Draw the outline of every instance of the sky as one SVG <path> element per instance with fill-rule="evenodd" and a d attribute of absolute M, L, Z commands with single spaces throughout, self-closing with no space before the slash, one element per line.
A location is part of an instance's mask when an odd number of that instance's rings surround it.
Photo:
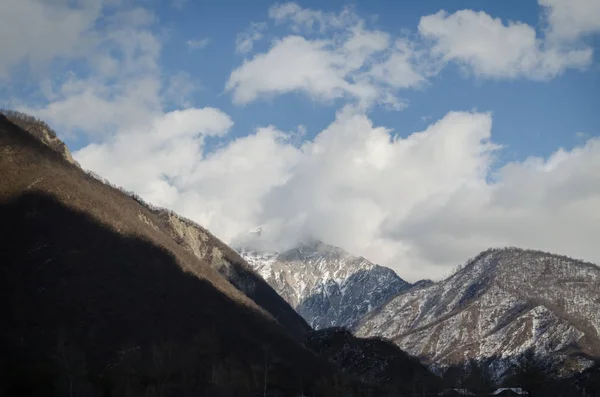
<path fill-rule="evenodd" d="M 600 263 L 600 0 L 509 0 L 498 2 L 437 0 L 425 1 L 343 0 L 286 2 L 233 0 L 1 0 L 0 5 L 0 106 L 28 112 L 50 123 L 81 165 L 157 206 L 167 207 L 201 224 L 227 243 L 244 244 L 266 250 L 282 251 L 307 238 L 316 238 L 391 268 L 406 280 L 438 279 L 486 248 L 512 246 L 544 250 Z M 259 239 L 248 232 L 258 227 L 264 231 Z"/>

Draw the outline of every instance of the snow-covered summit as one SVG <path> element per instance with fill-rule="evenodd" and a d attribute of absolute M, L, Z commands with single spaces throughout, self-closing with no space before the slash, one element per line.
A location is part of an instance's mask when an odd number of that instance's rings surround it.
<path fill-rule="evenodd" d="M 355 257 L 342 249 L 313 239 L 307 239 L 291 249 L 281 252 L 266 252 L 242 248 L 238 249 L 243 258 L 316 329 L 334 326 L 351 327 L 368 312 L 377 308 L 399 292 L 411 286 L 390 269 L 377 265 L 361 257 Z"/>

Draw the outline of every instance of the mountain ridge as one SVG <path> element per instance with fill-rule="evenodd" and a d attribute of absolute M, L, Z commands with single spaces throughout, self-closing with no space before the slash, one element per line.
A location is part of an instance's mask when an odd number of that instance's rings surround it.
<path fill-rule="evenodd" d="M 206 262 L 238 290 L 252 300 L 261 300 L 259 306 L 266 305 L 266 311 L 279 321 L 289 326 L 289 330 L 298 336 L 305 335 L 309 330 L 308 324 L 292 310 L 281 311 L 287 304 L 265 281 L 260 279 L 238 254 L 200 225 L 167 209 L 156 207 L 146 202 L 136 194 L 113 185 L 108 181 L 92 172 L 83 170 L 73 158 L 66 145 L 59 140 L 56 134 L 47 124 L 23 113 L 11 111 L 2 111 L 0 117 L 28 133 L 24 134 L 16 133 L 21 138 L 33 137 L 27 144 L 36 144 L 40 150 L 50 149 L 47 155 L 57 156 L 68 163 L 67 167 L 73 167 L 77 170 L 83 172 L 93 185 L 97 183 L 114 189 L 137 202 L 147 213 L 138 209 L 134 211 L 141 222 L 150 228 L 151 233 L 163 233 L 200 260 Z M 47 185 L 47 177 L 40 177 L 35 179 L 24 189 L 28 190 L 39 188 L 45 184 L 49 191 L 54 188 Z"/>
<path fill-rule="evenodd" d="M 584 368 L 586 357 L 600 356 L 600 275 L 600 268 L 589 263 L 539 251 L 514 248 L 490 249 L 482 252 L 455 274 L 444 280 L 417 290 L 410 290 L 399 294 L 382 307 L 366 316 L 356 328 L 358 336 L 383 336 L 392 340 L 409 353 L 419 356 L 432 364 L 450 365 L 471 358 L 482 359 L 493 357 L 514 358 L 531 346 L 540 350 L 539 354 L 553 357 L 560 361 L 579 361 Z"/>
<path fill-rule="evenodd" d="M 300 243 L 295 247 L 280 253 L 255 251 L 240 247 L 236 248 L 242 257 L 315 329 L 341 326 L 350 328 L 364 315 L 384 303 L 398 292 L 411 287 L 409 283 L 401 279 L 393 270 L 373 263 L 362 257 L 356 257 L 340 248 L 312 239 Z"/>

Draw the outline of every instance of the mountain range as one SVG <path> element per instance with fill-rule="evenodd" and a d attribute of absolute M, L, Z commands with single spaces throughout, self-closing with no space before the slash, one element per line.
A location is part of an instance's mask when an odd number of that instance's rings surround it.
<path fill-rule="evenodd" d="M 434 369 L 439 370 L 471 360 L 489 361 L 496 377 L 502 377 L 525 352 L 534 348 L 538 357 L 543 357 L 550 370 L 562 375 L 577 372 L 592 365 L 600 353 L 600 269 L 595 265 L 565 257 L 536 251 L 513 248 L 491 249 L 480 254 L 449 278 L 435 283 L 425 280 L 412 285 L 403 280 L 391 269 L 374 264 L 363 258 L 353 256 L 341 249 L 318 242 L 309 242 L 282 253 L 266 253 L 239 249 L 242 256 L 315 329 L 337 326 L 347 327 L 361 337 L 384 337 L 411 354 L 420 358 Z"/>
<path fill-rule="evenodd" d="M 468 262 L 464 268 L 446 280 L 415 290 L 400 293 L 379 309 L 364 317 L 356 328 L 357 335 L 382 336 L 392 340 L 405 351 L 418 356 L 432 364 L 451 365 L 470 359 L 482 360 L 495 359 L 497 373 L 503 373 L 511 360 L 531 349 L 551 367 L 560 373 L 578 371 L 591 365 L 600 354 L 600 267 L 566 257 L 537 251 L 512 248 L 487 250 Z"/>

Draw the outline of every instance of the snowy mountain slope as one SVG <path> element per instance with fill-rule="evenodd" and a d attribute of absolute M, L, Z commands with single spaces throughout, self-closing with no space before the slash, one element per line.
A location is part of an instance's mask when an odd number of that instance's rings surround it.
<path fill-rule="evenodd" d="M 510 248 L 487 250 L 469 262 L 465 268 L 446 280 L 418 289 L 414 289 L 398 295 L 381 308 L 366 316 L 356 327 L 358 336 L 381 336 L 391 339 L 405 351 L 423 358 L 430 363 L 441 366 L 464 362 L 468 359 L 499 358 L 498 363 L 507 362 L 533 347 L 540 357 L 550 358 L 553 363 L 567 364 L 575 368 L 584 367 L 590 363 L 584 358 L 600 355 L 600 269 L 594 265 L 542 252 Z"/>
<path fill-rule="evenodd" d="M 316 241 L 310 241 L 301 244 L 295 248 L 281 253 L 266 253 L 239 248 L 240 255 L 315 329 L 337 326 L 350 327 L 372 310 L 379 307 L 399 292 L 411 286 L 395 274 L 391 269 L 376 265 L 361 257 L 355 257 L 341 249 Z"/>

